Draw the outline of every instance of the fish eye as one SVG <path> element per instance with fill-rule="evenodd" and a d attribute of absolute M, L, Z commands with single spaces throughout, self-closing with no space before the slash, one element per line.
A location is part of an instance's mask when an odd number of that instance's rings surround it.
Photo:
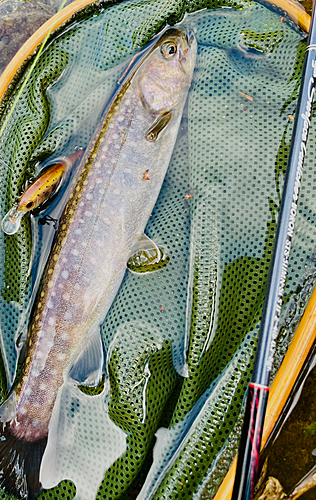
<path fill-rule="evenodd" d="M 177 45 L 173 42 L 165 42 L 161 47 L 161 52 L 164 57 L 168 59 L 170 59 L 176 54 L 177 50 Z"/>
<path fill-rule="evenodd" d="M 26 208 L 32 208 L 32 207 L 34 203 L 35 202 L 30 201 L 32 202 L 27 203 Z"/>

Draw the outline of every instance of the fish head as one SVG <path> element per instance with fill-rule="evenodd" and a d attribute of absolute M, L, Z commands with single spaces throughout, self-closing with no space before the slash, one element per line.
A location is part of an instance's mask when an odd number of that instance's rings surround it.
<path fill-rule="evenodd" d="M 183 102 L 186 98 L 186 95 L 191 83 L 194 69 L 197 51 L 197 44 L 195 36 L 192 32 L 187 32 L 181 28 L 168 28 L 155 43 L 147 58 L 140 67 L 139 88 L 140 97 L 144 107 L 150 112 L 156 114 L 160 114 L 183 106 Z"/>

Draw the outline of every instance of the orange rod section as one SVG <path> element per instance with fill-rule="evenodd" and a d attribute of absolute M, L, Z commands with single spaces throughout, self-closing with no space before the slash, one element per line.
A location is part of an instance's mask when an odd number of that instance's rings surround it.
<path fill-rule="evenodd" d="M 316 338 L 316 286 L 307 306 L 290 345 L 279 370 L 271 386 L 262 439 L 262 448 L 266 442 L 284 406 L 308 354 Z M 231 467 L 220 487 L 214 499 L 215 500 L 230 500 L 231 498 L 236 468 L 237 458 L 236 456 Z"/>
<path fill-rule="evenodd" d="M 33 53 L 35 49 L 39 46 L 48 34 L 56 29 L 66 21 L 79 10 L 86 6 L 96 1 L 94 0 L 75 0 L 75 1 L 57 13 L 40 27 L 23 45 L 5 69 L 0 78 L 0 100 L 1 100 L 10 82 L 27 57 Z"/>

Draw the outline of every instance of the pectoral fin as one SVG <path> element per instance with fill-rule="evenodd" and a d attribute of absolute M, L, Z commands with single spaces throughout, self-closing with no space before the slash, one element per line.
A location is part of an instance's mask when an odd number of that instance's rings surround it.
<path fill-rule="evenodd" d="M 160 248 L 150 238 L 143 234 L 143 235 L 139 237 L 132 250 L 132 254 L 130 258 L 127 263 L 127 266 L 130 271 L 134 273 L 146 273 L 155 271 L 162 268 L 168 263 L 169 259 L 165 256 Z"/>
<path fill-rule="evenodd" d="M 146 135 L 145 134 L 146 138 L 149 142 L 154 142 L 157 140 L 160 133 L 168 124 L 172 116 L 172 112 L 168 111 L 157 118 L 151 127 L 147 130 Z"/>

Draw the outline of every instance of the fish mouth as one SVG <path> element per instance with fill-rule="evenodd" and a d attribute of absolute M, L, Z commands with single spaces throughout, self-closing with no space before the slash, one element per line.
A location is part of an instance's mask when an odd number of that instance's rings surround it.
<path fill-rule="evenodd" d="M 195 37 L 193 32 L 191 29 L 188 34 L 187 32 L 186 35 L 185 33 L 187 43 L 190 48 L 195 40 Z"/>
<path fill-rule="evenodd" d="M 183 32 L 181 37 L 182 39 L 180 43 L 179 54 L 179 63 L 182 70 L 187 76 L 191 76 L 192 72 L 192 62 L 194 67 L 195 58 L 196 54 L 193 55 L 191 52 L 196 53 L 197 46 L 196 39 L 192 30 L 188 32 Z"/>

